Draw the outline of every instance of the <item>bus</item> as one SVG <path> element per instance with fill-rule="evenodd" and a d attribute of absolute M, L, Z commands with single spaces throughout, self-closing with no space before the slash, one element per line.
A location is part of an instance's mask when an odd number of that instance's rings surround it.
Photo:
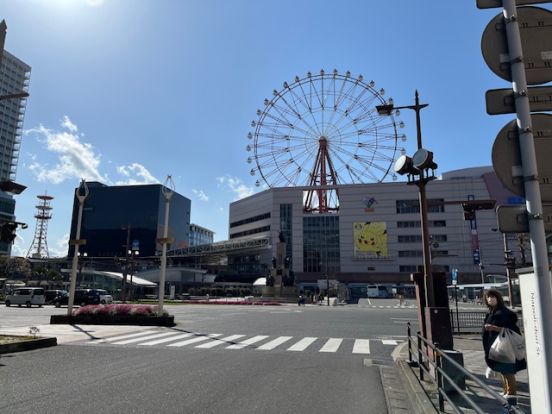
<path fill-rule="evenodd" d="M 449 300 L 455 300 L 455 296 L 459 301 L 468 302 L 482 303 L 483 292 L 488 289 L 494 289 L 500 292 L 505 302 L 509 302 L 510 301 L 507 282 L 501 283 L 468 284 L 459 285 L 451 285 L 447 286 Z M 512 287 L 515 303 L 520 303 L 519 296 L 519 285 L 512 283 Z"/>

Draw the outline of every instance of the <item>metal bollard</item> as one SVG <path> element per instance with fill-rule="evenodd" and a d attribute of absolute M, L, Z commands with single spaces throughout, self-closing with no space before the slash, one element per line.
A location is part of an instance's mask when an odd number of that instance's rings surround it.
<path fill-rule="evenodd" d="M 410 365 L 411 365 L 413 361 L 412 361 L 411 342 L 411 326 L 410 322 L 407 322 L 407 326 L 408 344 L 408 360 Z"/>

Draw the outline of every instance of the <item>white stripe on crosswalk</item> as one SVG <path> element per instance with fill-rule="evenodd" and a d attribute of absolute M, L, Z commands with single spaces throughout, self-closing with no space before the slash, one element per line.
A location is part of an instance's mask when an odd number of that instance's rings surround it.
<path fill-rule="evenodd" d="M 228 347 L 225 348 L 227 349 L 241 349 L 246 347 L 247 346 L 263 340 L 269 337 L 265 335 L 259 335 L 251 338 L 247 340 L 241 342 L 237 344 L 232 345 Z"/>
<path fill-rule="evenodd" d="M 385 345 L 396 345 L 399 343 L 395 340 L 384 340 L 386 339 L 382 340 L 382 344 Z"/>
<path fill-rule="evenodd" d="M 211 335 L 202 336 L 194 338 L 184 341 L 173 343 L 166 346 L 175 347 L 180 347 L 199 342 L 205 341 L 222 335 L 223 334 L 209 334 Z"/>
<path fill-rule="evenodd" d="M 353 349 L 352 353 L 357 354 L 370 354 L 370 340 L 366 339 L 356 339 L 354 343 Z"/>
<path fill-rule="evenodd" d="M 174 336 L 169 337 L 143 343 L 138 344 L 138 345 L 143 346 L 151 346 L 173 341 L 186 338 L 191 336 L 194 334 L 190 333 L 184 333 L 186 334 L 181 334 Z"/>
<path fill-rule="evenodd" d="M 138 342 L 145 340 L 163 337 L 166 336 L 176 334 L 173 332 L 165 332 L 163 333 L 159 333 L 151 335 L 138 337 L 138 338 L 129 339 L 121 341 L 115 342 L 113 343 L 116 345 L 123 345 Z"/>
<path fill-rule="evenodd" d="M 336 352 L 339 348 L 343 340 L 344 339 L 338 338 L 329 338 L 327 342 L 324 345 L 319 351 L 320 352 Z"/>
<path fill-rule="evenodd" d="M 105 342 L 114 341 L 135 337 L 150 334 L 155 332 L 157 331 L 153 331 L 149 330 L 151 331 L 144 331 L 136 333 L 113 337 L 99 340 L 100 341 L 95 341 L 92 343 L 100 343 Z"/>
<path fill-rule="evenodd" d="M 289 351 L 303 351 L 315 341 L 317 340 L 317 337 L 306 337 L 301 340 L 286 350 Z"/>
<path fill-rule="evenodd" d="M 245 335 L 232 335 L 230 336 L 213 340 L 213 341 L 200 345 L 199 345 L 194 348 L 200 348 L 209 349 L 222 344 L 228 344 L 228 342 L 231 342 L 244 336 Z"/>
<path fill-rule="evenodd" d="M 281 336 L 257 348 L 259 350 L 271 350 L 284 343 L 288 341 L 293 338 L 290 336 Z"/>

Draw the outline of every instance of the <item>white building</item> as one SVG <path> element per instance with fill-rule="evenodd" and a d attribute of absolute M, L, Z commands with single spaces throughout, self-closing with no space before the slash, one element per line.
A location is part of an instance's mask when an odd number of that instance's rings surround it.
<path fill-rule="evenodd" d="M 228 256 L 228 264 L 238 272 L 265 276 L 270 267 L 281 230 L 287 245 L 287 255 L 297 283 L 312 283 L 328 274 L 343 283 L 392 283 L 409 282 L 411 273 L 423 271 L 423 260 L 418 191 L 418 187 L 401 182 L 345 185 L 335 187 L 339 195 L 339 211 L 331 213 L 304 213 L 303 202 L 308 187 L 273 188 L 230 204 L 229 241 L 237 241 L 252 238 L 269 238 L 269 249 L 232 254 Z M 497 205 L 514 204 L 524 202 L 503 187 L 490 166 L 449 171 L 427 185 L 429 231 L 431 238 L 433 272 L 448 272 L 456 267 L 460 281 L 478 283 L 485 274 L 505 274 L 504 261 L 503 236 L 497 230 L 498 225 L 494 209 L 476 211 L 476 221 L 464 220 L 463 207 L 459 202 L 469 200 L 496 200 Z"/>

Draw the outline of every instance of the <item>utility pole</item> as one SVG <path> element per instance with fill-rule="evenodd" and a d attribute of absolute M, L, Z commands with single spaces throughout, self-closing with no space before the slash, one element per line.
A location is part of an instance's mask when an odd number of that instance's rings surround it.
<path fill-rule="evenodd" d="M 125 250 L 125 263 L 123 269 L 123 275 L 121 293 L 121 299 L 124 304 L 126 301 L 126 288 L 128 271 L 129 261 L 129 253 L 130 239 L 131 225 L 127 223 L 127 226 L 122 228 L 127 230 L 126 239 L 126 243 L 124 246 Z"/>

